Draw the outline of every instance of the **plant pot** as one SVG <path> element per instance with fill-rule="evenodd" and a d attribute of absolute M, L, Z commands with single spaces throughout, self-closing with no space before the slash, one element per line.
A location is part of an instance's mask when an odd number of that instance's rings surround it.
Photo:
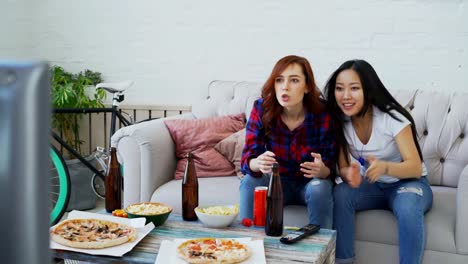
<path fill-rule="evenodd" d="M 92 177 L 94 173 L 87 167 L 77 159 L 73 159 L 71 160 L 67 160 L 66 163 L 68 167 L 70 177 L 71 185 L 71 190 L 69 203 L 66 211 L 77 210 L 86 210 L 95 208 L 96 206 L 97 197 L 94 193 L 91 186 Z M 97 161 L 95 160 L 94 156 L 89 156 L 84 158 L 96 167 Z"/>

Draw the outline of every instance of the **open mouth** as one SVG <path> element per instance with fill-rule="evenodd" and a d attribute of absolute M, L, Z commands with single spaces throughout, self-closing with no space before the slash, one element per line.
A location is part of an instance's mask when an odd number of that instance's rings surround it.
<path fill-rule="evenodd" d="M 344 110 L 348 110 L 352 109 L 355 104 L 356 103 L 343 103 L 342 105 L 344 109 Z"/>
<path fill-rule="evenodd" d="M 281 96 L 281 99 L 286 102 L 287 100 L 288 102 L 290 97 L 288 95 L 284 94 Z"/>

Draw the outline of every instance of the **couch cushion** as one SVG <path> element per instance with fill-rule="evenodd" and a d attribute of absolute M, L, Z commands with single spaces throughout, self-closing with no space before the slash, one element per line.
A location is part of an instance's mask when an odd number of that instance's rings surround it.
<path fill-rule="evenodd" d="M 434 197 L 433 208 L 425 215 L 426 235 L 426 244 L 425 248 L 431 250 L 456 253 L 454 241 L 455 220 L 456 212 L 456 189 L 448 187 L 436 187 L 432 186 Z M 356 213 L 356 240 L 375 242 L 386 244 L 398 245 L 398 232 L 396 219 L 390 211 L 380 210 L 370 210 Z"/>
<path fill-rule="evenodd" d="M 304 226 L 309 223 L 308 222 L 308 217 L 307 208 L 306 206 L 298 205 L 289 205 L 284 208 L 284 217 L 283 221 L 285 226 L 293 226 L 300 227 Z"/>
<path fill-rule="evenodd" d="M 234 166 L 218 152 L 214 148 L 215 144 L 233 133 L 242 129 L 245 125 L 245 118 L 243 112 L 242 114 L 201 119 L 190 119 L 166 120 L 164 121 L 176 146 L 176 156 L 178 159 L 175 174 L 175 179 L 182 179 L 187 161 L 185 157 L 187 153 L 192 152 L 195 157 L 195 165 L 198 177 L 225 176 L 235 175 Z"/>
<path fill-rule="evenodd" d="M 468 99 L 468 93 L 456 93 L 451 96 L 449 94 L 442 92 L 423 91 L 418 93 L 414 104 L 414 108 L 411 113 L 416 123 L 419 141 L 426 166 L 428 170 L 428 179 L 432 185 L 439 185 L 453 187 L 457 186 L 460 173 L 464 168 L 468 162 L 468 108 L 465 106 Z"/>
<path fill-rule="evenodd" d="M 438 160 L 442 167 L 442 177 L 441 182 L 443 186 L 458 187 L 459 177 L 462 171 L 468 163 L 468 109 L 467 105 L 468 99 L 468 93 L 454 93 L 451 99 L 449 110 L 447 114 L 445 124 L 442 130 L 438 144 L 439 152 L 444 160 L 442 163 Z"/>
<path fill-rule="evenodd" d="M 239 191 L 240 179 L 234 175 L 230 177 L 220 177 L 202 178 L 198 179 L 199 185 L 199 205 L 230 205 L 239 203 Z M 181 195 L 181 180 L 173 180 L 158 188 L 151 197 L 151 201 L 164 203 L 173 207 L 173 213 L 178 214 L 182 214 Z M 294 205 L 285 207 L 284 216 L 284 225 L 301 227 L 308 223 L 307 210 L 305 206 Z"/>
<path fill-rule="evenodd" d="M 200 178 L 198 179 L 199 187 L 199 205 L 207 206 L 208 205 L 233 205 L 239 203 L 239 187 L 240 181 L 237 176 L 232 176 L 230 177 L 222 177 Z M 182 181 L 180 180 L 173 180 L 158 188 L 151 197 L 151 201 L 164 203 L 173 207 L 173 213 L 178 214 L 182 213 L 181 207 L 182 199 L 181 191 Z"/>
<path fill-rule="evenodd" d="M 407 90 L 397 89 L 395 90 L 390 90 L 390 91 L 392 95 L 405 109 L 409 111 L 414 108 L 414 103 L 416 96 L 417 90 Z"/>
<path fill-rule="evenodd" d="M 243 178 L 243 174 L 240 169 L 241 169 L 241 158 L 243 149 L 245 142 L 245 136 L 246 132 L 245 128 L 229 136 L 221 141 L 217 144 L 216 144 L 214 148 L 230 161 L 234 165 L 236 174 L 239 178 Z"/>
<path fill-rule="evenodd" d="M 438 144 L 442 129 L 444 125 L 449 106 L 449 101 L 450 97 L 446 94 L 439 92 L 440 93 L 422 91 L 417 94 L 414 104 L 414 109 L 410 112 L 416 124 L 418 139 L 428 173 L 428 179 L 431 185 L 443 185 L 442 177 L 443 169 L 440 161 L 442 157 Z"/>

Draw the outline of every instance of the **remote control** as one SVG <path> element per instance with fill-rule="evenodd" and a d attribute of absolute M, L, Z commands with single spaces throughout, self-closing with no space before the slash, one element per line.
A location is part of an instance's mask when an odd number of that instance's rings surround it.
<path fill-rule="evenodd" d="M 313 224 L 309 224 L 305 226 L 296 231 L 294 231 L 285 236 L 280 239 L 280 242 L 287 244 L 291 244 L 296 242 L 302 239 L 315 233 L 320 229 L 320 225 Z"/>

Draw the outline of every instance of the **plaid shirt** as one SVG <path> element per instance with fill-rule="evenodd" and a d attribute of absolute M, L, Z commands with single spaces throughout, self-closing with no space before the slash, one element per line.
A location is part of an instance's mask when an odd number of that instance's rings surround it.
<path fill-rule="evenodd" d="M 335 136 L 331 127 L 331 116 L 326 112 L 316 115 L 306 112 L 305 120 L 301 125 L 292 131 L 283 123 L 280 116 L 273 120 L 272 130 L 269 136 L 265 136 L 265 129 L 261 119 L 264 110 L 262 106 L 263 99 L 258 99 L 255 103 L 246 127 L 246 138 L 241 161 L 241 170 L 243 174 L 248 174 L 255 177 L 261 176 L 262 172 L 254 172 L 250 170 L 249 163 L 250 160 L 259 156 L 267 150 L 271 151 L 275 154 L 275 158 L 279 165 L 279 172 L 282 176 L 302 178 L 303 174 L 300 170 L 300 164 L 307 161 L 314 161 L 311 152 L 320 153 L 325 165 L 331 170 L 334 168 L 335 150 Z"/>

